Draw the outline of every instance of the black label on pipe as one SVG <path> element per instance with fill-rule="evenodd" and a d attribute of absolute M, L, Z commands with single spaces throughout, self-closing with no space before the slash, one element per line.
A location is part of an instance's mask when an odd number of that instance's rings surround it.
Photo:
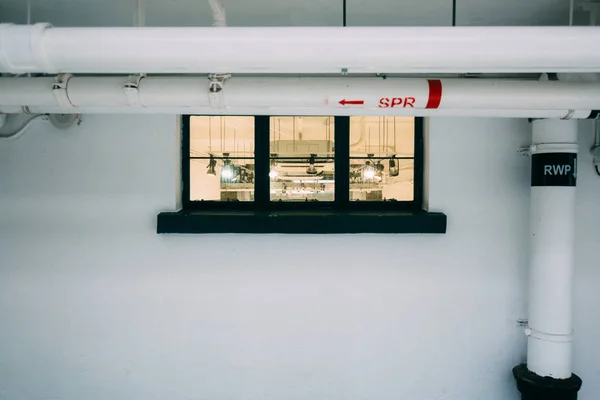
<path fill-rule="evenodd" d="M 577 154 L 573 153 L 543 153 L 532 155 L 531 186 L 576 186 L 577 170 Z"/>

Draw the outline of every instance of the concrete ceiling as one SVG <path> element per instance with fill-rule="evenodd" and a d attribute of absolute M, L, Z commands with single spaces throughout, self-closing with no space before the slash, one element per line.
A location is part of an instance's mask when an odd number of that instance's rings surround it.
<path fill-rule="evenodd" d="M 341 26 L 343 20 L 342 5 L 344 0 L 223 0 L 227 10 L 228 24 L 232 26 Z M 456 0 L 456 25 L 566 25 L 568 21 L 569 0 Z M 447 26 L 452 24 L 452 0 L 347 0 L 347 26 Z M 31 0 L 31 22 L 49 22 L 57 26 L 129 26 L 133 24 L 136 0 Z M 206 0 L 143 0 L 146 11 L 146 26 L 211 26 L 210 9 Z M 27 0 L 0 0 L 0 22 L 27 23 Z M 575 21 L 586 23 L 586 14 L 578 10 Z"/>

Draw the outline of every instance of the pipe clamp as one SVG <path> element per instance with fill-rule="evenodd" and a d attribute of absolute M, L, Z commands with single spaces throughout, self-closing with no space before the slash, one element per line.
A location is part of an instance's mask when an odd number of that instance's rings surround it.
<path fill-rule="evenodd" d="M 524 329 L 526 336 L 541 340 L 547 342 L 564 343 L 568 343 L 572 342 L 573 338 L 573 333 L 565 334 L 550 334 L 538 331 L 528 326 L 525 330 Z"/>
<path fill-rule="evenodd" d="M 56 76 L 56 77 L 52 87 L 52 92 L 55 98 L 60 106 L 67 109 L 75 107 L 71 102 L 68 96 L 67 88 L 69 80 L 72 78 L 72 74 L 60 74 Z"/>
<path fill-rule="evenodd" d="M 529 154 L 550 153 L 578 153 L 578 143 L 566 142 L 564 143 L 536 143 L 532 144 L 529 148 Z"/>
<path fill-rule="evenodd" d="M 224 91 L 224 82 L 232 76 L 229 74 L 210 74 L 209 77 L 209 102 L 211 107 L 216 108 L 225 108 Z"/>
<path fill-rule="evenodd" d="M 128 104 L 133 107 L 143 107 L 139 95 L 139 88 L 141 80 L 146 76 L 142 75 L 130 75 L 127 80 L 123 88 L 124 93 Z"/>

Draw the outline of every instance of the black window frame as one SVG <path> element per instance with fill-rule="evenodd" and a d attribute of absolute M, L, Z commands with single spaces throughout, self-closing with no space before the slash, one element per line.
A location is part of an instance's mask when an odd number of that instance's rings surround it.
<path fill-rule="evenodd" d="M 334 144 L 335 149 L 334 160 L 335 166 L 334 170 L 335 182 L 334 201 L 289 201 L 271 201 L 270 196 L 270 126 L 271 116 L 252 116 L 254 120 L 255 149 L 254 153 L 255 171 L 255 189 L 253 201 L 191 200 L 190 191 L 191 180 L 190 171 L 190 161 L 196 157 L 191 156 L 190 147 L 190 117 L 207 115 L 184 115 L 181 122 L 182 136 L 181 151 L 182 201 L 184 210 L 197 211 L 312 211 L 415 211 L 422 210 L 423 199 L 424 163 L 424 122 L 422 117 L 415 117 L 414 130 L 414 157 L 398 157 L 397 160 L 408 159 L 413 160 L 414 165 L 413 190 L 413 200 L 409 201 L 388 200 L 384 201 L 350 201 L 350 162 L 357 157 L 350 157 L 350 116 L 334 116 Z"/>
<path fill-rule="evenodd" d="M 412 201 L 350 201 L 350 116 L 335 116 L 334 135 L 335 151 L 334 158 L 335 189 L 333 202 L 314 201 L 300 202 L 270 201 L 270 116 L 255 116 L 255 200 L 251 202 L 235 201 L 191 201 L 190 196 L 190 118 L 198 115 L 183 115 L 181 122 L 181 193 L 182 209 L 174 212 L 161 212 L 157 218 L 157 234 L 210 234 L 233 233 L 258 234 L 348 234 L 369 233 L 392 234 L 446 234 L 447 218 L 444 213 L 423 210 L 424 180 L 424 118 L 415 117 L 414 163 L 414 195 Z M 257 180 L 258 175 L 264 177 L 262 181 Z"/>

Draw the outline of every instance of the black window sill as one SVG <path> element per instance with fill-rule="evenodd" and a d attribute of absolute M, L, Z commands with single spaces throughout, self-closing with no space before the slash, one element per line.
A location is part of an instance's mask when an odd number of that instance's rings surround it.
<path fill-rule="evenodd" d="M 165 212 L 158 215 L 157 234 L 200 234 L 223 233 L 246 233 L 259 234 L 272 233 L 295 234 L 346 234 L 369 233 L 402 234 L 446 234 L 447 218 L 444 213 L 432 213 L 424 211 L 273 211 L 269 212 L 247 211 L 227 211 L 191 211 Z"/>

